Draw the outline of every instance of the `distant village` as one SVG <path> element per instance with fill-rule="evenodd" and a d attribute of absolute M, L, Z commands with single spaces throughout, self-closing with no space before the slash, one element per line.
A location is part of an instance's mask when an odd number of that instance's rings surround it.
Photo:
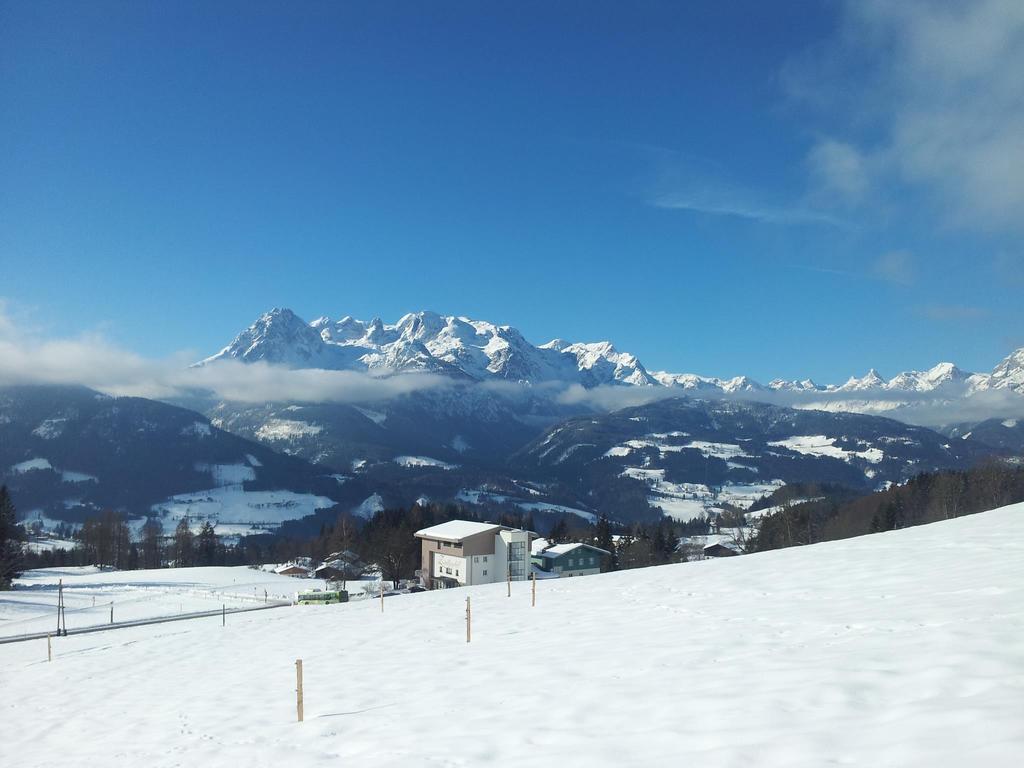
<path fill-rule="evenodd" d="M 416 570 L 414 579 L 399 580 L 393 592 L 414 592 L 502 582 L 567 578 L 594 575 L 610 569 L 613 553 L 590 543 L 582 542 L 555 543 L 528 529 L 471 520 L 455 519 L 418 530 L 413 534 L 420 543 L 420 568 Z M 275 567 L 278 575 L 325 580 L 333 589 L 344 590 L 349 582 L 361 582 L 364 590 L 371 593 L 386 588 L 378 567 L 364 562 L 352 550 L 341 550 L 330 554 L 318 564 L 306 557 Z M 741 547 L 722 536 L 702 537 L 700 557 L 726 557 L 741 554 Z"/>

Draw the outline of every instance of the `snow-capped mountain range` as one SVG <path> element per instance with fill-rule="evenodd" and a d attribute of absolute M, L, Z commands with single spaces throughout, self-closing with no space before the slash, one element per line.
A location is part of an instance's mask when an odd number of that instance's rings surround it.
<path fill-rule="evenodd" d="M 217 354 L 200 362 L 200 366 L 224 359 L 280 364 L 293 368 L 316 368 L 387 373 L 430 372 L 478 381 L 499 380 L 535 384 L 550 382 L 576 383 L 588 388 L 604 385 L 666 387 L 694 394 L 790 393 L 830 396 L 815 407 L 849 405 L 851 410 L 864 410 L 868 399 L 875 403 L 866 410 L 887 410 L 906 404 L 907 396 L 928 393 L 943 397 L 961 397 L 995 389 L 1024 394 L 1024 348 L 1014 351 L 988 374 L 966 372 L 945 361 L 925 371 L 905 371 L 887 380 L 873 369 L 842 384 L 820 385 L 810 380 L 788 381 L 777 379 L 765 385 L 745 376 L 722 378 L 648 370 L 634 355 L 618 351 L 610 342 L 572 343 L 559 339 L 535 347 L 511 326 L 424 311 L 408 314 L 392 325 L 377 319 L 367 322 L 346 316 L 336 321 L 324 316 L 308 323 L 288 309 L 275 309 L 261 316 Z"/>

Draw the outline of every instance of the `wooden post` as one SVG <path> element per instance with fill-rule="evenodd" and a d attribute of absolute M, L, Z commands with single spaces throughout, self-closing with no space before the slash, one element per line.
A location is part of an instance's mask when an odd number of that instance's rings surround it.
<path fill-rule="evenodd" d="M 114 605 L 113 600 L 110 605 L 110 624 L 114 624 Z"/>
<path fill-rule="evenodd" d="M 57 631 L 58 637 L 61 633 L 61 628 L 63 622 L 66 635 L 66 622 L 64 618 L 64 609 L 63 592 L 62 579 L 59 579 L 58 596 L 57 625 Z"/>
<path fill-rule="evenodd" d="M 384 613 L 384 584 L 383 573 L 380 585 L 380 602 L 381 612 Z"/>
<path fill-rule="evenodd" d="M 264 595 L 265 601 L 264 599 L 265 605 L 268 601 L 268 593 L 266 589 L 264 591 Z"/>
<path fill-rule="evenodd" d="M 466 641 L 467 643 L 471 642 L 471 606 L 470 597 L 467 596 L 466 601 Z"/>
<path fill-rule="evenodd" d="M 536 572 L 531 572 L 531 579 L 532 583 L 531 588 L 532 593 L 531 598 L 531 607 L 535 607 L 536 603 Z"/>
<path fill-rule="evenodd" d="M 296 689 L 297 719 L 298 722 L 303 722 L 304 718 L 303 682 L 302 660 L 298 659 L 295 663 L 296 667 L 296 675 L 297 685 Z"/>
<path fill-rule="evenodd" d="M 226 624 L 226 605 L 222 604 L 222 627 L 227 625 Z"/>
<path fill-rule="evenodd" d="M 48 658 L 48 662 L 52 662 L 52 651 L 51 636 L 47 633 L 47 644 Z"/>

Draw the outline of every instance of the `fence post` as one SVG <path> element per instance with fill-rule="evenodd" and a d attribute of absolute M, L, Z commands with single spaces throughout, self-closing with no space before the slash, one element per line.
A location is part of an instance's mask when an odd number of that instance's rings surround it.
<path fill-rule="evenodd" d="M 110 624 L 114 624 L 114 604 L 112 600 L 110 607 Z"/>
<path fill-rule="evenodd" d="M 531 588 L 532 593 L 531 598 L 531 607 L 535 607 L 536 601 L 536 572 L 531 572 L 531 579 L 532 583 Z"/>
<path fill-rule="evenodd" d="M 507 596 L 511 598 L 511 567 L 509 564 L 507 571 Z"/>
<path fill-rule="evenodd" d="M 226 624 L 226 605 L 222 603 L 222 627 L 227 625 Z"/>
<path fill-rule="evenodd" d="M 47 642 L 48 662 L 52 662 L 52 654 L 51 635 L 47 633 Z"/>
<path fill-rule="evenodd" d="M 296 669 L 296 675 L 297 685 L 296 689 L 297 721 L 302 723 L 304 718 L 303 683 L 303 663 L 301 659 L 295 661 Z"/>
<path fill-rule="evenodd" d="M 466 641 L 467 643 L 471 642 L 471 608 L 470 597 L 467 596 L 466 601 Z"/>
<path fill-rule="evenodd" d="M 381 612 L 384 613 L 384 590 L 385 592 L 383 573 L 382 574 L 382 578 L 380 584 L 380 602 Z"/>
<path fill-rule="evenodd" d="M 63 606 L 63 592 L 62 579 L 59 579 L 58 594 L 57 623 L 57 634 L 60 635 L 61 629 Z"/>

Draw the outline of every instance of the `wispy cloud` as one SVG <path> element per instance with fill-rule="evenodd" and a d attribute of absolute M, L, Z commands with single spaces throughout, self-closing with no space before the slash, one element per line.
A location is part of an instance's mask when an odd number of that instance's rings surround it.
<path fill-rule="evenodd" d="M 692 212 L 707 215 L 733 217 L 769 224 L 790 224 L 844 226 L 844 222 L 830 212 L 817 209 L 803 202 L 780 199 L 767 190 L 761 190 L 737 180 L 728 169 L 716 163 L 662 147 L 639 146 L 634 148 L 643 152 L 651 166 L 651 175 L 642 194 L 647 204 L 657 208 Z"/>
<path fill-rule="evenodd" d="M 453 386 L 453 379 L 430 374 L 377 375 L 353 371 L 295 370 L 260 362 L 251 364 L 230 360 L 197 367 L 188 366 L 192 356 L 185 352 L 165 358 L 147 358 L 114 344 L 99 334 L 86 334 L 70 338 L 46 338 L 37 331 L 19 326 L 0 304 L 0 385 L 29 384 L 81 384 L 111 395 L 169 398 L 200 394 L 233 401 L 254 402 L 277 400 L 350 403 L 383 401 L 421 391 L 435 390 Z"/>
<path fill-rule="evenodd" d="M 818 142 L 809 153 L 807 160 L 815 185 L 815 192 L 824 199 L 845 204 L 855 204 L 862 201 L 869 187 L 869 176 L 866 159 L 859 150 L 847 143 L 831 139 L 825 139 Z"/>
<path fill-rule="evenodd" d="M 796 264 L 790 266 L 795 269 L 846 278 L 876 280 L 904 285 L 912 284 L 916 278 L 916 268 L 914 256 L 906 251 L 893 251 L 871 260 L 864 260 L 852 268 L 842 268 L 818 265 Z"/>
<path fill-rule="evenodd" d="M 900 250 L 888 252 L 877 258 L 871 266 L 871 274 L 881 280 L 904 285 L 908 285 L 914 282 L 916 278 L 916 268 L 914 258 L 909 252 Z"/>
<path fill-rule="evenodd" d="M 812 148 L 807 158 L 815 183 L 850 202 L 878 196 L 905 197 L 898 190 L 916 189 L 940 209 L 946 221 L 987 232 L 1021 232 L 1024 228 L 1024 78 L 1024 4 L 1017 0 L 981 0 L 967 4 L 937 0 L 846 0 L 839 31 L 789 64 L 782 76 L 792 98 L 817 110 L 825 137 Z"/>
<path fill-rule="evenodd" d="M 837 218 L 829 214 L 805 208 L 795 207 L 777 207 L 744 200 L 742 194 L 726 194 L 720 195 L 708 194 L 706 190 L 701 192 L 674 193 L 651 199 L 650 203 L 655 207 L 673 210 L 685 210 L 717 216 L 731 216 L 761 222 L 779 224 L 820 224 L 832 226 L 842 226 L 842 222 Z"/>

